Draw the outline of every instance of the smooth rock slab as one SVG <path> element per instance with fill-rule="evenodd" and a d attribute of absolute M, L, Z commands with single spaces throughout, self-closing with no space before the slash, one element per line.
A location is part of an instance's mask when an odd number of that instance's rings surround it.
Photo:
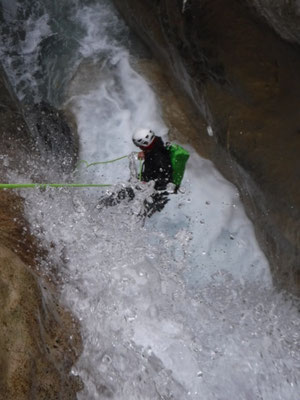
<path fill-rule="evenodd" d="M 78 388 L 78 381 L 70 375 L 70 369 L 77 356 L 69 333 L 74 334 L 76 324 L 72 322 L 72 318 L 55 303 L 52 296 L 46 286 L 41 287 L 32 273 L 20 259 L 19 257 L 1 245 L 0 250 L 0 358 L 1 365 L 0 376 L 0 398 L 4 400 L 65 399 L 73 399 Z"/>

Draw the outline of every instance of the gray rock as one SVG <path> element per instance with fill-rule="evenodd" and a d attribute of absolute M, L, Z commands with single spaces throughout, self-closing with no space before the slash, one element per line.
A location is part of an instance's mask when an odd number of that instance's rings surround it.
<path fill-rule="evenodd" d="M 1 119 L 0 134 L 0 175 L 3 183 L 10 172 L 13 171 L 30 179 L 51 179 L 52 174 L 60 175 L 71 173 L 75 165 L 78 154 L 78 138 L 75 125 L 71 120 L 68 121 L 66 115 L 60 110 L 58 110 L 46 103 L 35 104 L 31 106 L 22 106 L 14 94 L 9 82 L 4 71 L 0 65 L 0 115 Z"/>

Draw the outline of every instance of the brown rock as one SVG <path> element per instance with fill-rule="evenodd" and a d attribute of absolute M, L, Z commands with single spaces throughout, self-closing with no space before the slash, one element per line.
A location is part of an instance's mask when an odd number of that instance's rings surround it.
<path fill-rule="evenodd" d="M 10 400 L 23 399 L 29 400 L 38 399 L 76 399 L 76 393 L 81 387 L 80 379 L 70 376 L 70 369 L 75 362 L 81 349 L 81 343 L 78 324 L 67 310 L 61 307 L 54 298 L 58 296 L 57 289 L 52 285 L 47 284 L 47 276 L 37 277 L 36 259 L 43 257 L 45 253 L 30 233 L 29 227 L 23 216 L 23 200 L 11 191 L 0 191 L 0 340 L 0 399 Z"/>
<path fill-rule="evenodd" d="M 74 378 L 70 377 L 70 368 L 77 356 L 73 341 L 77 341 L 78 347 L 78 336 L 76 332 L 76 324 L 68 313 L 62 310 L 54 301 L 52 295 L 45 285 L 41 287 L 34 276 L 20 259 L 9 250 L 1 245 L 0 250 L 0 355 L 1 362 L 0 381 L 0 398 L 4 400 L 29 399 L 68 399 L 75 398 L 75 394 L 78 389 L 78 384 Z M 70 334 L 75 338 L 70 340 Z"/>

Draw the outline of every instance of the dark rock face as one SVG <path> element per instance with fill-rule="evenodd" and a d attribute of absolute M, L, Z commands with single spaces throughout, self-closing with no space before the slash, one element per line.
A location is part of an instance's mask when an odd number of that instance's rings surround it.
<path fill-rule="evenodd" d="M 234 182 L 239 188 L 249 215 L 255 223 L 257 234 L 269 259 L 275 281 L 278 285 L 296 293 L 300 292 L 300 194 L 299 183 L 300 115 L 299 111 L 300 89 L 300 48 L 284 41 L 256 15 L 246 1 L 230 0 L 159 0 L 115 0 L 116 5 L 128 21 L 165 65 L 167 64 L 175 82 L 188 94 L 197 110 L 202 114 L 214 132 L 209 148 L 210 156 L 223 174 Z M 264 9 L 268 10 L 268 2 L 256 1 L 263 4 Z"/>
<path fill-rule="evenodd" d="M 37 155 L 35 146 L 35 141 L 32 135 L 29 131 L 23 116 L 22 110 L 17 100 L 14 95 L 9 83 L 2 68 L 0 66 L 0 116 L 1 120 L 0 131 L 1 151 L 0 158 L 0 174 L 2 182 L 8 171 L 12 169 L 24 172 L 29 169 L 25 167 L 29 160 L 28 153 L 33 160 Z"/>
<path fill-rule="evenodd" d="M 0 132 L 0 174 L 1 180 L 3 183 L 11 170 L 32 179 L 51 179 L 51 173 L 60 175 L 64 173 L 71 173 L 77 160 L 78 152 L 78 137 L 76 131 L 76 127 L 71 126 L 65 115 L 62 111 L 58 110 L 46 103 L 35 104 L 31 106 L 27 105 L 23 107 L 16 98 L 4 72 L 0 65 L 0 115 L 1 119 Z"/>
<path fill-rule="evenodd" d="M 300 44 L 300 4 L 298 0 L 284 1 L 286 0 L 248 0 L 249 6 L 255 7 L 258 12 L 266 21 L 271 27 L 275 29 L 278 34 L 283 38 L 291 42 L 294 42 Z"/>
<path fill-rule="evenodd" d="M 47 165 L 47 168 L 50 168 L 61 173 L 69 173 L 74 169 L 78 153 L 78 135 L 73 133 L 63 112 L 54 108 L 54 107 L 47 103 L 41 101 L 41 103 L 25 107 L 25 115 L 29 128 L 35 139 L 36 146 L 41 157 Z"/>

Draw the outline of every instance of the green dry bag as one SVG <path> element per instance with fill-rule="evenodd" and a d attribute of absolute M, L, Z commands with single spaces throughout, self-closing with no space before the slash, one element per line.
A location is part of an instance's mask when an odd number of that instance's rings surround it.
<path fill-rule="evenodd" d="M 183 178 L 186 163 L 189 157 L 189 155 L 188 151 L 184 149 L 184 148 L 177 144 L 169 144 L 167 148 L 168 148 L 170 155 L 171 163 L 173 171 L 172 182 L 178 187 L 179 187 Z"/>

